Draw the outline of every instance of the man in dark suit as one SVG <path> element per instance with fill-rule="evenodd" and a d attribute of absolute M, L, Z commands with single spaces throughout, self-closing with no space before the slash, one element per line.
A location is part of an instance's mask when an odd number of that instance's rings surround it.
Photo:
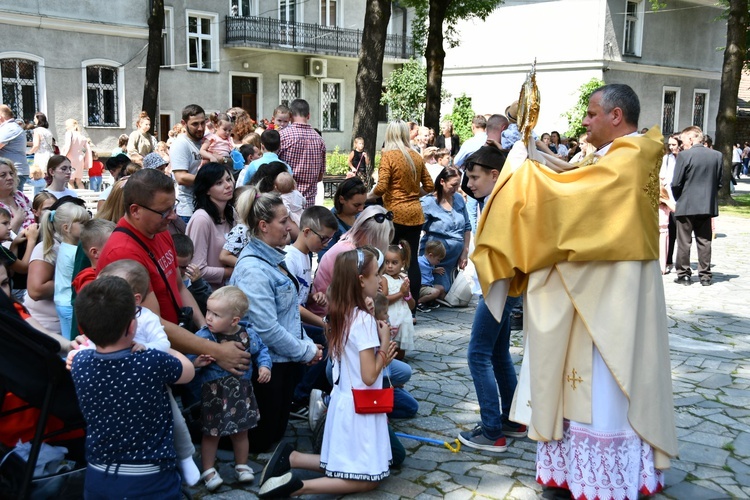
<path fill-rule="evenodd" d="M 722 184 L 722 154 L 704 146 L 702 142 L 704 137 L 700 127 L 692 126 L 683 130 L 681 135 L 683 150 L 677 157 L 672 184 L 672 189 L 676 202 L 677 236 L 678 246 L 676 264 L 675 268 L 678 275 L 674 282 L 685 285 L 691 285 L 690 249 L 692 235 L 695 235 L 699 261 L 698 272 L 700 281 L 703 286 L 711 286 L 712 276 L 710 268 L 712 235 L 711 218 L 718 216 L 718 191 Z"/>

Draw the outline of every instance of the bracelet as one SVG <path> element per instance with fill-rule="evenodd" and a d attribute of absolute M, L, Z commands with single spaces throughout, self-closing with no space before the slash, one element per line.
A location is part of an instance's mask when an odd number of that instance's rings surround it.
<path fill-rule="evenodd" d="M 403 297 L 403 300 L 407 301 L 412 300 L 412 296 L 410 292 L 409 294 Z"/>

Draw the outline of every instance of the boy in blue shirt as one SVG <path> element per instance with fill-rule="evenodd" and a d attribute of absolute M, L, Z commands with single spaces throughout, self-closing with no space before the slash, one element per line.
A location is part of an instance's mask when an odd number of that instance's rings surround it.
<path fill-rule="evenodd" d="M 180 477 L 177 470 L 173 433 L 173 421 L 166 384 L 185 383 L 193 379 L 194 367 L 182 354 L 170 349 L 169 354 L 135 345 L 134 338 L 139 313 L 131 286 L 121 277 L 107 276 L 94 281 L 82 289 L 75 304 L 79 327 L 96 345 L 96 350 L 83 350 L 73 358 L 71 372 L 82 412 L 87 423 L 85 496 L 89 498 L 108 498 L 116 491 L 119 497 L 180 499 Z"/>
<path fill-rule="evenodd" d="M 435 240 L 428 240 L 425 245 L 424 254 L 418 257 L 418 262 L 422 276 L 421 283 L 420 294 L 417 307 L 421 312 L 429 312 L 433 307 L 429 304 L 438 299 L 443 299 L 446 294 L 445 288 L 441 285 L 435 283 L 434 273 L 441 275 L 445 273 L 445 269 L 441 267 L 435 267 L 445 258 L 446 250 L 442 242 Z M 436 305 L 434 308 L 440 307 Z"/>

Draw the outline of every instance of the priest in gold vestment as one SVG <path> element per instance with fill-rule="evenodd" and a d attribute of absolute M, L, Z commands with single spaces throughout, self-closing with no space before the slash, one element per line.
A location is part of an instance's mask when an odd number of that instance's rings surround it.
<path fill-rule="evenodd" d="M 643 136 L 638 134 L 639 99 L 629 86 L 612 83 L 593 92 L 583 124 L 596 151 L 571 170 L 544 166 L 544 156 L 519 142 L 513 149 L 482 214 L 473 257 L 488 308 L 499 318 L 507 295 L 524 295 L 525 350 L 519 383 L 511 411 L 511 420 L 529 425 L 529 437 L 538 441 L 536 480 L 546 487 L 543 496 L 552 498 L 633 499 L 660 491 L 664 484 L 663 472 L 677 452 L 664 291 L 658 260 L 658 175 L 663 149 L 661 132 L 655 127 Z"/>

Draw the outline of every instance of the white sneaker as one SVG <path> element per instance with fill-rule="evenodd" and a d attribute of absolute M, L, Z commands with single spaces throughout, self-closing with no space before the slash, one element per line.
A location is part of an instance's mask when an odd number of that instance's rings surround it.
<path fill-rule="evenodd" d="M 323 400 L 323 392 L 318 389 L 313 389 L 310 394 L 308 419 L 311 430 L 315 430 L 317 424 L 327 410 L 327 408 Z"/>

